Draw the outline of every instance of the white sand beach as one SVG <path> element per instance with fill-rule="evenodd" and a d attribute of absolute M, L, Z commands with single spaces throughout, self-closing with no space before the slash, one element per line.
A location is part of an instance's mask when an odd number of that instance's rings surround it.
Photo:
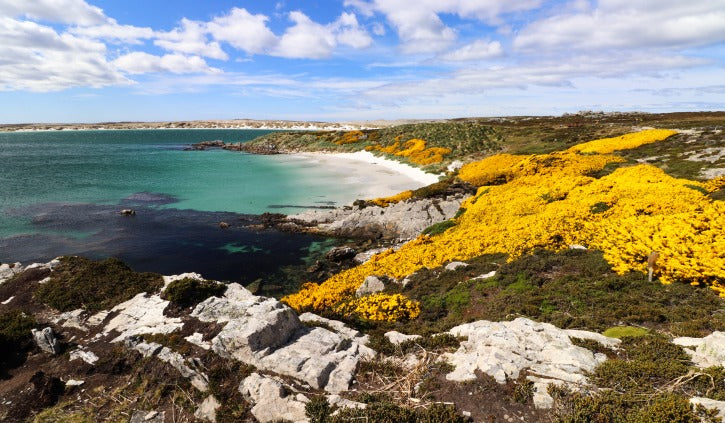
<path fill-rule="evenodd" d="M 352 153 L 325 153 L 321 152 L 299 153 L 287 155 L 292 161 L 297 161 L 324 168 L 335 174 L 340 175 L 340 179 L 336 183 L 347 191 L 345 195 L 351 201 L 355 199 L 369 199 L 393 195 L 406 190 L 416 189 L 437 182 L 441 175 L 427 173 L 420 169 L 392 160 L 376 156 L 365 150 Z"/>

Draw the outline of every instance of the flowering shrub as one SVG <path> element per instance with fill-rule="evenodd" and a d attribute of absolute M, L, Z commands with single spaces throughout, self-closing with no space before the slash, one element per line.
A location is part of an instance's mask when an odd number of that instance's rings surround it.
<path fill-rule="evenodd" d="M 420 306 L 417 302 L 409 300 L 404 296 L 400 294 L 390 294 L 378 293 L 358 298 L 354 298 L 339 304 L 336 308 L 336 312 L 347 316 L 354 315 L 370 320 L 383 321 L 387 321 L 410 320 L 416 318 L 420 313 Z"/>
<path fill-rule="evenodd" d="M 344 133 L 342 137 L 334 141 L 335 144 L 340 145 L 355 143 L 359 141 L 364 138 L 364 133 L 359 130 L 349 131 Z"/>
<path fill-rule="evenodd" d="M 511 157 L 485 159 L 483 164 L 471 164 L 462 177 L 480 184 L 505 174 L 508 181 L 502 185 L 480 187 L 477 193 L 460 206 L 468 211 L 456 219 L 456 225 L 434 237 L 422 235 L 394 252 L 389 250 L 373 257 L 369 262 L 337 274 L 321 284 L 306 284 L 299 292 L 283 299 L 297 310 L 318 310 L 332 307 L 349 298 L 368 275 L 386 275 L 399 280 L 423 267 L 434 268 L 454 260 L 467 260 L 484 254 L 507 253 L 510 261 L 537 248 L 560 250 L 576 243 L 601 250 L 616 272 L 647 271 L 647 258 L 652 251 L 660 253 L 654 273 L 663 283 L 682 282 L 707 285 L 725 296 L 725 202 L 713 200 L 692 186 L 704 189 L 707 184 L 669 176 L 659 169 L 649 165 L 623 167 L 599 179 L 587 176 L 609 164 L 625 161 L 618 156 L 593 154 L 583 155 L 571 150 L 549 154 L 524 156 L 517 162 Z M 630 145 L 648 143 L 653 138 L 663 139 L 663 132 L 645 131 L 645 135 L 625 136 Z M 371 319 L 377 319 L 377 314 L 369 310 L 364 313 Z M 595 148 L 610 149 L 605 142 Z M 483 172 L 482 176 L 476 175 L 476 168 Z"/>
<path fill-rule="evenodd" d="M 703 184 L 704 188 L 709 192 L 715 192 L 721 189 L 725 189 L 725 174 L 715 178 L 707 181 Z"/>
<path fill-rule="evenodd" d="M 407 190 L 392 196 L 388 197 L 377 198 L 369 201 L 381 207 L 386 207 L 390 204 L 394 204 L 411 198 L 414 192 Z"/>
<path fill-rule="evenodd" d="M 426 165 L 435 163 L 439 163 L 443 160 L 443 156 L 448 154 L 452 151 L 449 148 L 437 147 L 426 148 L 426 141 L 422 139 L 411 139 L 401 144 L 400 136 L 397 136 L 393 144 L 386 147 L 379 145 L 365 147 L 367 151 L 378 151 L 401 157 L 406 157 L 412 162 L 421 165 Z"/>
<path fill-rule="evenodd" d="M 652 143 L 663 140 L 673 135 L 677 134 L 677 131 L 661 129 L 651 129 L 633 133 L 627 134 L 617 137 L 600 139 L 577 145 L 569 149 L 571 151 L 585 153 L 593 153 L 606 154 L 618 150 L 632 149 L 643 145 Z"/>

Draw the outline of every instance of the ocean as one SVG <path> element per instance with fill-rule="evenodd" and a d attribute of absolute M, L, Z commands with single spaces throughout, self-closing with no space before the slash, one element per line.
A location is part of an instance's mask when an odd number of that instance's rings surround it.
<path fill-rule="evenodd" d="M 286 156 L 262 156 L 220 150 L 184 151 L 191 144 L 206 140 L 222 140 L 226 142 L 244 142 L 271 131 L 255 130 L 118 130 L 0 133 L 0 262 L 34 262 L 47 261 L 59 255 L 80 255 L 92 258 L 118 257 L 136 270 L 175 274 L 194 271 L 208 278 L 246 283 L 262 278 L 268 284 L 282 284 L 286 274 L 302 268 L 334 245 L 337 241 L 311 235 L 283 233 L 273 230 L 251 230 L 244 227 L 257 221 L 260 213 L 292 213 L 311 208 L 346 204 L 354 200 L 362 182 L 308 161 Z M 136 216 L 120 216 L 119 210 L 133 208 Z M 227 231 L 218 227 L 221 221 L 231 224 Z"/>

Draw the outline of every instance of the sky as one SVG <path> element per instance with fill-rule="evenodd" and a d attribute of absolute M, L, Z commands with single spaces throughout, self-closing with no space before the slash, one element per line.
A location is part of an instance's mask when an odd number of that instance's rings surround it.
<path fill-rule="evenodd" d="M 725 110 L 725 0 L 321 0 L 200 1 L 196 0 L 0 0 L 0 123 L 41 122 L 157 121 L 207 119 L 274 119 L 331 121 L 524 115 L 557 115 L 585 110 L 651 112 Z"/>

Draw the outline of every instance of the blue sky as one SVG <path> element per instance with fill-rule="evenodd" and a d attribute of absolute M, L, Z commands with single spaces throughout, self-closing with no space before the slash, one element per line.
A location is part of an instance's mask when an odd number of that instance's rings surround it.
<path fill-rule="evenodd" d="M 725 0 L 581 0 L 559 1 L 529 0 L 417 0 L 262 1 L 134 0 L 0 0 L 0 122 L 88 122 L 134 120 L 140 121 L 243 118 L 341 121 L 378 119 L 521 115 L 554 115 L 582 110 L 641 111 L 725 110 Z"/>

